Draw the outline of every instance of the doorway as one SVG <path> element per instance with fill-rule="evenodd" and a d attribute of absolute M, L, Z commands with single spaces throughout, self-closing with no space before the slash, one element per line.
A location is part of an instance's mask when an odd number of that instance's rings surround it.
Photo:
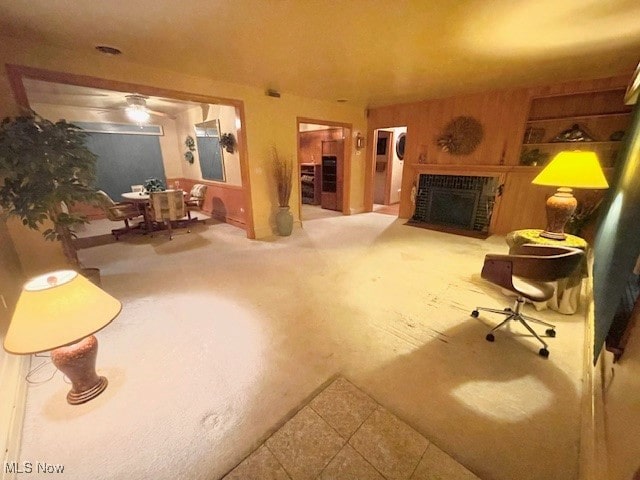
<path fill-rule="evenodd" d="M 376 212 L 398 216 L 403 170 L 407 126 L 376 129 L 374 138 L 373 185 L 372 191 L 373 211 Z"/>
<path fill-rule="evenodd" d="M 156 88 L 149 86 L 15 65 L 7 65 L 7 70 L 15 98 L 20 106 L 29 109 L 32 101 L 27 94 L 27 84 L 33 96 L 34 85 L 41 87 L 38 94 L 50 97 L 60 93 L 68 93 L 69 104 L 49 101 L 45 98 L 39 101 L 44 105 L 56 105 L 66 108 L 86 107 L 87 119 L 92 127 L 104 127 L 105 121 L 113 126 L 123 122 L 118 117 L 127 113 L 130 98 L 142 99 L 145 109 L 160 127 L 156 134 L 164 161 L 164 176 L 167 183 L 187 191 L 196 183 L 207 184 L 207 190 L 203 210 L 214 218 L 244 229 L 248 238 L 255 238 L 252 209 L 251 192 L 244 126 L 244 105 L 242 101 Z M 217 122 L 224 120 L 223 128 L 234 136 L 235 146 L 232 153 L 220 153 L 219 158 L 224 156 L 227 167 L 210 181 L 207 177 L 203 160 L 189 148 L 190 159 L 184 153 L 186 141 L 199 135 L 193 124 L 214 117 Z M 143 178 L 147 178 L 151 175 L 163 176 L 161 171 L 145 170 Z M 120 185 L 117 193 L 121 194 L 124 187 Z M 170 155 L 164 155 L 165 150 L 171 150 Z M 216 122 L 219 135 L 221 124 Z M 182 123 L 190 127 L 182 130 Z M 144 134 L 153 134 L 145 130 Z"/>
<path fill-rule="evenodd" d="M 350 143 L 351 125 L 299 118 L 297 127 L 300 205 L 300 220 L 311 220 L 349 214 L 349 187 Z"/>

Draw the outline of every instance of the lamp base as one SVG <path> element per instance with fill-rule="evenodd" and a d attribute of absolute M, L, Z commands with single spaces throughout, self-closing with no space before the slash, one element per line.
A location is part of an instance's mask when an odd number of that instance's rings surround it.
<path fill-rule="evenodd" d="M 573 195 L 571 188 L 564 187 L 560 187 L 553 196 L 549 197 L 546 203 L 547 225 L 546 230 L 539 234 L 542 237 L 557 240 L 564 240 L 566 237 L 564 230 L 565 225 L 571 217 L 577 206 L 577 201 Z"/>
<path fill-rule="evenodd" d="M 72 387 L 67 396 L 68 403 L 72 405 L 82 404 L 96 397 L 106 389 L 108 382 L 106 378 L 97 375 L 95 368 L 97 353 L 98 342 L 94 335 L 90 335 L 76 343 L 70 345 L 57 348 L 51 352 L 52 361 L 56 367 L 66 375 L 72 381 Z"/>

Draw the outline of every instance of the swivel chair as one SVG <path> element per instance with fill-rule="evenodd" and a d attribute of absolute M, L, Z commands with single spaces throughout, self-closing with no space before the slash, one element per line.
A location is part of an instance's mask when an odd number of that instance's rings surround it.
<path fill-rule="evenodd" d="M 113 229 L 110 231 L 117 241 L 120 235 L 133 231 L 135 227 L 130 227 L 129 220 L 143 216 L 137 205 L 127 202 L 114 202 L 106 192 L 99 190 L 97 193 L 97 199 L 98 203 L 105 213 L 108 219 L 112 221 L 124 221 L 125 227 Z"/>
<path fill-rule="evenodd" d="M 185 200 L 185 205 L 187 210 L 187 214 L 189 221 L 196 221 L 200 220 L 196 217 L 192 218 L 191 215 L 191 211 L 196 211 L 201 210 L 202 206 L 203 206 L 207 189 L 207 185 L 201 184 L 195 184 L 190 191 L 189 198 Z"/>
<path fill-rule="evenodd" d="M 492 329 L 486 336 L 486 340 L 491 342 L 495 340 L 493 332 L 512 321 L 519 321 L 543 346 L 539 351 L 539 356 L 549 357 L 548 345 L 531 327 L 527 321 L 548 327 L 545 332 L 548 337 L 555 337 L 555 326 L 521 313 L 526 300 L 539 302 L 549 300 L 555 294 L 555 286 L 549 282 L 570 276 L 576 269 L 583 259 L 583 251 L 576 248 L 526 244 L 512 249 L 509 255 L 490 254 L 486 255 L 481 275 L 485 279 L 492 283 L 517 294 L 517 298 L 512 309 L 508 307 L 503 310 L 479 307 L 471 312 L 471 316 L 475 318 L 479 317 L 479 310 L 503 315 L 508 317 Z"/>

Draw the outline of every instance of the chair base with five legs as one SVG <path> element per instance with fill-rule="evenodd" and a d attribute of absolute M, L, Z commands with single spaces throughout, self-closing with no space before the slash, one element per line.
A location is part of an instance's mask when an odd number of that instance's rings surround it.
<path fill-rule="evenodd" d="M 523 307 L 526 301 L 539 302 L 549 300 L 555 294 L 555 287 L 551 282 L 570 276 L 576 270 L 583 258 L 583 251 L 576 248 L 526 244 L 513 249 L 511 254 L 507 255 L 491 254 L 486 255 L 481 275 L 486 280 L 517 295 L 514 307 L 502 310 L 482 307 L 476 307 L 471 313 L 472 317 L 477 318 L 480 311 L 498 314 L 506 317 L 503 321 L 493 328 L 486 336 L 486 340 L 491 342 L 495 341 L 494 332 L 512 321 L 520 322 L 543 346 L 538 352 L 541 357 L 549 357 L 548 345 L 533 329 L 527 322 L 535 323 L 547 327 L 546 332 L 547 337 L 555 337 L 555 326 L 522 313 Z"/>
<path fill-rule="evenodd" d="M 479 317 L 479 312 L 482 311 L 503 315 L 507 318 L 493 328 L 485 337 L 487 341 L 492 342 L 495 340 L 493 332 L 513 321 L 520 322 L 537 340 L 541 342 L 543 346 L 538 352 L 540 356 L 549 357 L 548 345 L 533 329 L 527 322 L 527 321 L 548 327 L 545 332 L 547 336 L 552 338 L 556 336 L 555 325 L 543 321 L 523 314 L 521 312 L 526 300 L 524 297 L 518 297 L 515 302 L 513 309 L 508 307 L 503 310 L 481 307 L 477 307 L 471 312 L 471 316 L 475 318 Z"/>

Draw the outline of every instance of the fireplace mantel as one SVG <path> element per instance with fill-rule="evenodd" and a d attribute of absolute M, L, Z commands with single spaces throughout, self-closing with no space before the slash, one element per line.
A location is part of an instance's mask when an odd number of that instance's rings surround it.
<path fill-rule="evenodd" d="M 411 167 L 415 175 L 424 174 L 460 175 L 481 176 L 500 176 L 507 173 L 521 171 L 537 172 L 542 170 L 542 167 L 517 166 L 505 165 L 465 165 L 443 164 L 414 164 L 409 166 Z"/>

